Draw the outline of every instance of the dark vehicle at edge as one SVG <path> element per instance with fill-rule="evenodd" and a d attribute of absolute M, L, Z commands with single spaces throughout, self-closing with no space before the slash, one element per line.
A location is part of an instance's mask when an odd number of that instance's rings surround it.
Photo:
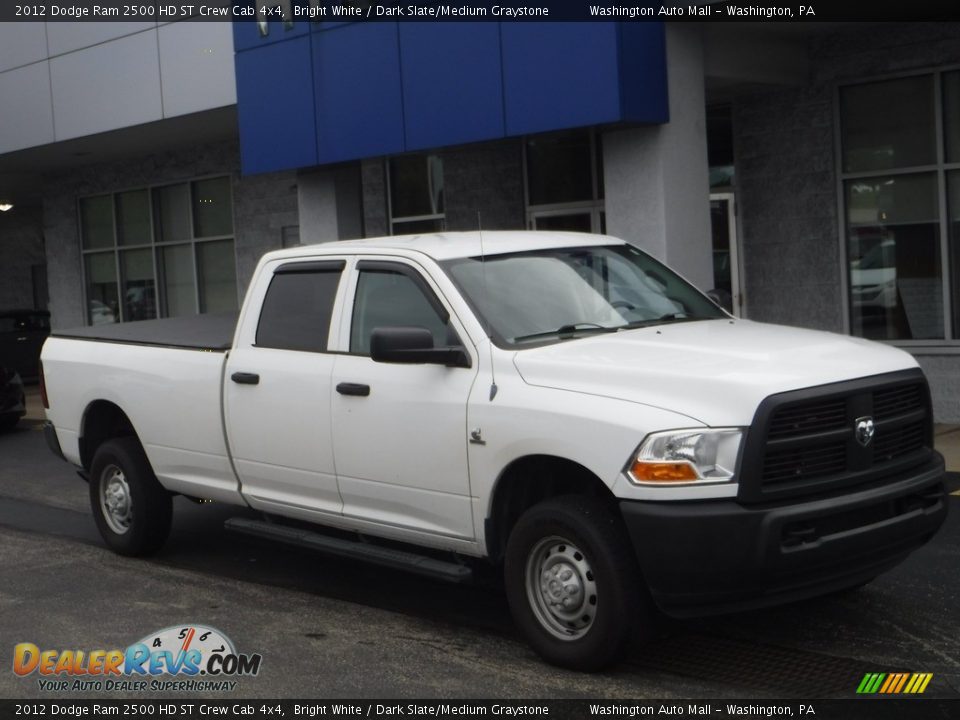
<path fill-rule="evenodd" d="M 39 377 L 39 362 L 42 346 L 50 332 L 50 312 L 42 310 L 16 309 L 0 310 L 0 367 L 5 367 L 17 373 L 24 382 L 35 382 Z"/>
<path fill-rule="evenodd" d="M 0 432 L 11 430 L 15 427 L 19 420 L 25 413 L 25 398 L 22 380 L 17 373 L 9 369 L 0 367 Z"/>

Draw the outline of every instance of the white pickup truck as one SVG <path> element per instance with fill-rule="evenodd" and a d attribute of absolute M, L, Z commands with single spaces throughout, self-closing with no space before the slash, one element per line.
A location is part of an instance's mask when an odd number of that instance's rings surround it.
<path fill-rule="evenodd" d="M 569 233 L 488 232 L 387 238 L 313 245 L 269 253 L 260 261 L 238 318 L 211 315 L 54 332 L 42 351 L 48 443 L 88 479 L 93 513 L 106 544 L 121 554 L 137 555 L 159 550 L 169 531 L 173 495 L 250 507 L 264 515 L 229 520 L 229 529 L 458 581 L 468 580 L 479 561 L 500 565 L 514 619 L 535 649 L 550 662 L 584 670 L 607 666 L 648 629 L 653 611 L 683 617 L 784 602 L 856 586 L 892 567 L 932 537 L 946 517 L 943 459 L 933 450 L 933 422 L 928 385 L 911 355 L 891 347 L 849 337 L 733 319 L 667 267 L 631 245 L 610 237 Z"/>

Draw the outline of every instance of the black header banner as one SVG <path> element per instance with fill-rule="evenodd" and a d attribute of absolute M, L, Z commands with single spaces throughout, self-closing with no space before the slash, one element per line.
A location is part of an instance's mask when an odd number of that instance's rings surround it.
<path fill-rule="evenodd" d="M 30 717 L 91 718 L 111 716 L 190 719 L 199 718 L 310 718 L 353 717 L 380 720 L 384 718 L 450 718 L 473 717 L 512 719 L 540 717 L 555 720 L 617 720 L 650 717 L 775 718 L 807 718 L 811 720 L 924 720 L 955 718 L 960 710 L 960 700 L 933 699 L 787 700 L 652 700 L 473 700 L 349 699 L 345 700 L 205 699 L 184 696 L 168 699 L 96 700 L 63 698 L 36 700 L 0 700 L 0 718 L 25 718 Z"/>
<path fill-rule="evenodd" d="M 806 0 L 802 2 L 679 2 L 672 0 L 657 2 L 597 0 L 398 0 L 394 3 L 380 0 L 193 0 L 170 2 L 151 0 L 56 0 L 37 0 L 33 2 L 5 2 L 0 5 L 0 22 L 149 22 L 202 21 L 294 22 L 298 20 L 374 22 L 414 21 L 420 22 L 511 21 L 597 21 L 648 22 L 653 21 L 726 22 L 945 21 L 960 20 L 960 4 L 955 0 Z M 350 9 L 348 14 L 331 12 L 333 6 Z"/>

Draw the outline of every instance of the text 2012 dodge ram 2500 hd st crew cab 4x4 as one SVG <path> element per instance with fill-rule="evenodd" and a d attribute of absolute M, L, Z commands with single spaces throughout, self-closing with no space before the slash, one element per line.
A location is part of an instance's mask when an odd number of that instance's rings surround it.
<path fill-rule="evenodd" d="M 172 494 L 248 506 L 269 517 L 227 521 L 236 530 L 457 580 L 470 576 L 473 558 L 502 563 L 509 603 L 518 626 L 544 659 L 588 670 L 611 663 L 647 626 L 650 610 L 686 616 L 788 601 L 862 584 L 902 560 L 936 533 L 946 514 L 942 458 L 932 449 L 932 410 L 927 383 L 912 356 L 895 348 L 849 337 L 733 319 L 659 261 L 619 239 L 584 234 L 504 232 L 430 235 L 329 243 L 269 253 L 259 263 L 238 319 L 216 316 L 173 319 L 55 332 L 43 349 L 49 442 L 88 477 L 94 517 L 107 544 L 124 555 L 157 551 L 169 532 Z M 365 543 L 319 533 L 317 525 L 360 533 Z"/>

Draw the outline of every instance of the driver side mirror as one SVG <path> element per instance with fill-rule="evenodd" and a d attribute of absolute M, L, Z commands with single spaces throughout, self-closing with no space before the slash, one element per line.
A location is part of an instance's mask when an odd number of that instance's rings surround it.
<path fill-rule="evenodd" d="M 416 326 L 390 326 L 374 328 L 371 335 L 371 359 L 377 362 L 412 364 L 419 363 L 439 364 L 451 367 L 471 367 L 470 357 L 462 346 L 434 348 L 432 333 L 427 328 Z"/>

